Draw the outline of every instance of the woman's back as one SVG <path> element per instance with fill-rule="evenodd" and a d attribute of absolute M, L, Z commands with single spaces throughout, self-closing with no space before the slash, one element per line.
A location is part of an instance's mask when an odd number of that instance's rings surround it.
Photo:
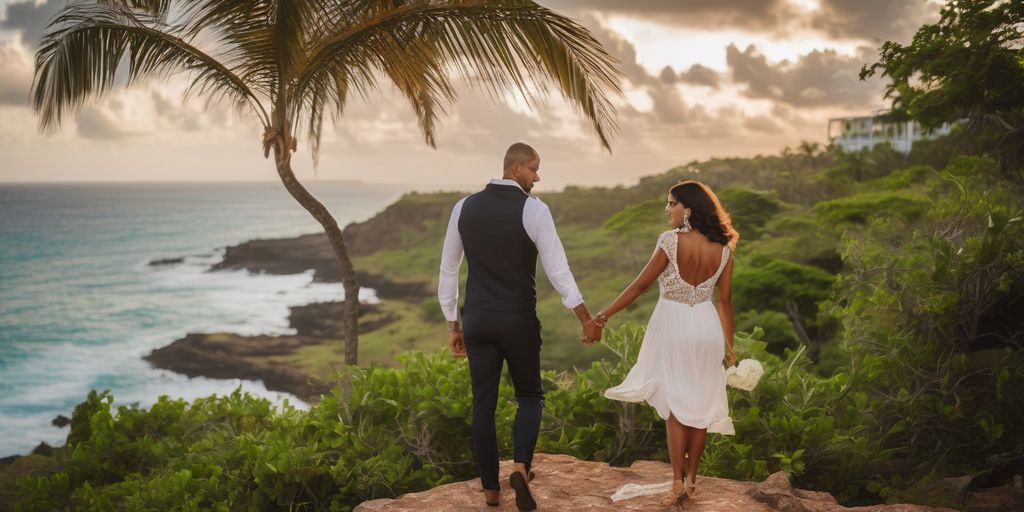
<path fill-rule="evenodd" d="M 712 241 L 699 232 L 692 231 L 688 233 L 676 233 L 677 241 L 676 260 L 678 272 L 681 279 L 692 286 L 696 287 L 706 282 L 717 274 L 722 263 L 724 247 L 721 243 Z"/>

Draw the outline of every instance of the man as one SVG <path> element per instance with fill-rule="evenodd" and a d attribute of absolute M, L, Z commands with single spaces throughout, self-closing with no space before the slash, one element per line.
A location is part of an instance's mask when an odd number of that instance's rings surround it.
<path fill-rule="evenodd" d="M 502 179 L 492 179 L 485 189 L 460 200 L 453 208 L 444 243 L 440 271 L 438 298 L 448 324 L 450 349 L 456 357 L 468 356 L 473 396 L 472 432 L 479 471 L 487 505 L 499 505 L 498 452 L 494 418 L 503 363 L 507 361 L 518 405 L 513 428 L 513 470 L 509 482 L 516 493 L 516 504 L 520 511 L 534 510 L 536 506 L 528 485 L 532 475 L 530 468 L 540 426 L 543 397 L 540 374 L 540 324 L 536 315 L 535 275 L 538 255 L 549 280 L 562 297 L 563 304 L 574 312 L 583 325 L 591 317 L 571 273 L 549 209 L 542 201 L 528 194 L 539 179 L 540 155 L 526 143 L 516 143 L 509 147 L 504 158 Z M 461 327 L 457 317 L 459 274 L 463 253 L 470 264 Z M 583 339 L 586 346 L 593 340 Z"/>

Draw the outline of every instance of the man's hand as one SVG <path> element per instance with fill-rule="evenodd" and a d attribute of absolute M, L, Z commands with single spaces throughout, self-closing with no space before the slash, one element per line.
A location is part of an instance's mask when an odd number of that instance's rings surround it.
<path fill-rule="evenodd" d="M 449 322 L 449 347 L 454 357 L 465 357 L 467 356 L 465 348 L 463 333 L 458 323 L 459 322 Z"/>

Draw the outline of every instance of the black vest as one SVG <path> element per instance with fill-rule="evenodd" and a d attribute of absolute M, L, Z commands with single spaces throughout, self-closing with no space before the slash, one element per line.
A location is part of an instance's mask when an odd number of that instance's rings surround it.
<path fill-rule="evenodd" d="M 462 205 L 458 226 L 469 268 L 464 311 L 536 312 L 536 265 L 538 252 L 534 243 L 529 237 L 523 225 L 523 211 L 529 196 L 518 187 L 504 185 L 488 184 L 485 189 L 466 198 Z"/>

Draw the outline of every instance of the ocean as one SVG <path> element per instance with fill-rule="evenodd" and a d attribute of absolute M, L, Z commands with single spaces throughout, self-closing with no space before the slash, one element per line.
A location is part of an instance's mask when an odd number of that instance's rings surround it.
<path fill-rule="evenodd" d="M 69 416 L 91 389 L 112 391 L 116 404 L 152 405 L 161 395 L 187 399 L 230 392 L 237 388 L 272 400 L 306 406 L 293 396 L 269 391 L 259 382 L 192 378 L 153 368 L 140 357 L 191 332 L 225 331 L 246 334 L 291 334 L 287 322 L 288 306 L 344 298 L 340 284 L 312 283 L 312 273 L 285 276 L 251 275 L 244 271 L 208 272 L 209 266 L 221 260 L 224 247 L 257 238 L 290 237 L 322 230 L 276 181 L 240 183 L 130 184 L 30 184 L 0 185 L 0 456 L 29 453 L 40 441 L 62 446 L 68 431 L 50 425 L 57 415 Z M 368 219 L 412 187 L 335 182 L 313 182 L 309 189 L 329 208 L 341 224 Z M 152 266 L 153 259 L 185 257 L 182 264 Z M 373 300 L 373 290 L 362 290 L 361 299 Z"/>

